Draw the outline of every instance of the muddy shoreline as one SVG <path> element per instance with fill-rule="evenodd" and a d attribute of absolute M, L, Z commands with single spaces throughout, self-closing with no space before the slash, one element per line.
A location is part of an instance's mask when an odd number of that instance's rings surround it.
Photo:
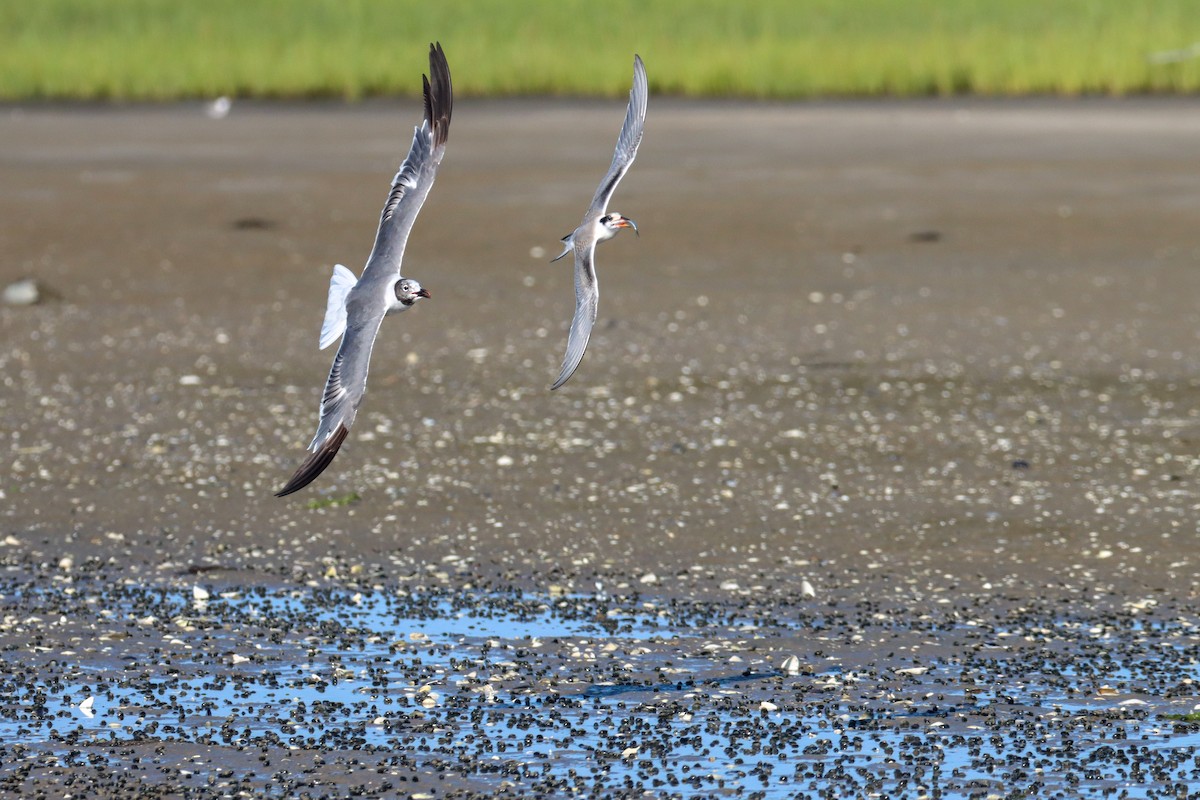
<path fill-rule="evenodd" d="M 9 465 L 0 489 L 0 578 L 10 734 L 0 780 L 3 791 L 57 794 L 68 780 L 101 794 L 309 791 L 397 793 L 401 774 L 446 793 L 561 792 L 634 796 L 640 781 L 662 796 L 735 796 L 786 790 L 776 754 L 767 781 L 728 766 L 749 751 L 720 756 L 724 785 L 673 768 L 730 747 L 736 733 L 775 739 L 807 792 L 879 790 L 912 797 L 935 786 L 929 747 L 963 755 L 936 773 L 936 785 L 967 795 L 1051 789 L 1080 797 L 1110 786 L 1144 798 L 1195 781 L 1190 726 L 1167 719 L 1194 706 L 1200 369 L 1198 350 L 1200 113 L 1183 100 L 782 104 L 654 101 L 642 151 L 612 204 L 642 230 L 602 246 L 600 318 L 590 351 L 569 385 L 550 394 L 573 304 L 569 268 L 547 264 L 607 164 L 619 103 L 459 102 L 441 176 L 413 233 L 405 265 L 435 298 L 383 327 L 364 408 L 344 452 L 309 491 L 281 501 L 271 496 L 304 453 L 330 356 L 315 347 L 331 264 L 362 265 L 390 176 L 408 141 L 413 104 L 237 106 L 226 120 L 207 120 L 198 106 L 0 109 L 0 282 L 31 276 L 53 293 L 45 304 L 0 308 L 0 400 Z M 370 652 L 389 659 L 385 696 L 410 699 L 386 735 L 387 765 L 355 748 L 364 708 L 327 708 L 327 737 L 273 726 L 218 744 L 196 727 L 209 713 L 223 723 L 287 706 L 286 691 L 247 704 L 202 688 L 218 674 L 264 691 L 303 665 L 330 681 L 335 657 L 370 685 Z M 440 736 L 499 745 L 519 712 L 474 731 L 492 704 L 478 688 L 494 676 L 506 703 L 574 695 L 575 707 L 526 720 L 544 736 L 582 726 L 587 709 L 630 727 L 664 695 L 676 704 L 634 742 L 599 736 L 568 760 L 578 782 L 567 788 L 549 750 L 529 746 L 507 771 L 455 745 L 400 730 L 423 714 Z M 508 597 L 546 607 L 530 617 L 560 640 L 538 652 L 534 632 L 441 631 L 441 656 L 386 648 L 413 616 L 406 597 L 435 597 L 509 624 Z M 125 721 L 113 745 L 78 710 L 87 686 L 106 725 L 134 700 L 138 681 L 178 681 L 161 659 L 194 681 L 195 706 L 153 695 L 177 725 Z M 986 754 L 969 744 L 973 725 L 1007 739 L 1037 723 L 1064 741 L 1091 726 L 1106 733 L 1042 765 L 1014 744 Z M 251 597 L 295 600 L 272 624 L 287 645 L 253 668 L 236 664 Z M 906 765 L 855 774 L 853 736 L 805 753 L 827 722 L 869 720 L 860 768 L 906 752 Z M 55 737 L 27 719 L 45 686 L 60 687 Z M 383 604 L 364 625 L 384 650 L 344 633 L 363 602 Z M 602 677 L 581 659 L 582 641 L 617 645 Z M 1145 734 L 1156 773 L 1128 767 L 1129 741 Z M 294 785 L 250 760 L 301 759 Z M 684 714 L 711 719 L 716 733 L 694 748 Z M 686 661 L 690 687 L 666 692 L 665 670 Z M 431 711 L 416 696 L 428 680 L 450 681 Z M 638 697 L 585 695 L 596 685 L 643 686 Z M 641 741 L 657 755 L 646 768 L 621 753 Z M 643 626 L 623 633 L 605 621 L 614 608 Z M 882 732 L 891 726 L 918 736 L 911 750 Z M 208 594 L 211 614 L 195 613 L 195 587 Z M 109 701 L 87 674 L 111 674 Z M 1095 777 L 1067 777 L 1087 757 Z M 985 786 L 988 763 L 1007 777 Z M 806 670 L 780 673 L 789 654 Z"/>

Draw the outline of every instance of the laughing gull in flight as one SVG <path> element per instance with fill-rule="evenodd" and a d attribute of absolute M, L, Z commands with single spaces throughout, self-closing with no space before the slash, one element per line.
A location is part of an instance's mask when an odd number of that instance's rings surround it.
<path fill-rule="evenodd" d="M 616 187 L 635 158 L 643 133 L 648 94 L 646 73 L 641 58 L 635 55 L 633 84 L 627 111 L 609 170 L 601 182 L 581 223 L 574 231 L 563 238 L 564 250 L 551 261 L 557 261 L 573 251 L 576 307 L 570 329 L 566 351 L 558 378 L 550 388 L 557 389 L 571 377 L 584 355 L 597 314 L 598 286 L 594 263 L 596 244 L 614 237 L 621 228 L 638 229 L 634 222 L 615 212 L 607 212 L 607 206 Z"/>
<path fill-rule="evenodd" d="M 424 99 L 424 121 L 415 131 L 411 148 L 394 179 L 381 218 L 373 249 L 360 278 L 340 264 L 334 267 L 319 344 L 323 349 L 341 337 L 341 342 L 328 377 L 320 405 L 318 430 L 308 448 L 312 452 L 276 496 L 281 497 L 306 487 L 330 464 L 349 433 L 365 393 L 370 357 L 383 317 L 409 309 L 418 299 L 431 297 L 418 281 L 400 276 L 400 267 L 410 230 L 432 186 L 445 150 L 453 103 L 451 76 L 440 43 L 429 47 L 430 78 L 423 77 Z"/>

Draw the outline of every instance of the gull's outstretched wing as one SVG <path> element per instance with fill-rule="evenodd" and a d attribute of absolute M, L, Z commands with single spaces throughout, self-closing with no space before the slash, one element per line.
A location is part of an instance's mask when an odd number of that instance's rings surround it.
<path fill-rule="evenodd" d="M 355 313 L 360 309 L 352 308 L 353 321 L 346 329 L 329 374 L 321 401 L 318 430 L 309 446 L 313 453 L 296 471 L 288 482 L 275 496 L 281 497 L 302 489 L 314 480 L 331 462 L 346 438 L 365 394 L 370 359 L 376 337 L 384 315 L 382 306 L 377 314 L 367 317 Z"/>
<path fill-rule="evenodd" d="M 382 321 L 391 304 L 389 294 L 398 276 L 406 242 L 414 222 L 432 186 L 445 149 L 453 103 L 451 79 L 445 56 L 439 43 L 430 45 L 430 78 L 423 78 L 424 114 L 422 125 L 416 128 L 410 150 L 394 179 L 383 210 L 373 250 L 362 275 L 345 297 L 345 331 L 328 377 L 322 398 L 317 432 L 309 446 L 311 453 L 276 496 L 282 497 L 304 488 L 330 464 L 347 437 L 365 393 L 371 353 Z"/>
<path fill-rule="evenodd" d="M 599 292 L 597 279 L 593 264 L 595 245 L 594 240 L 590 245 L 575 247 L 575 273 L 576 307 L 569 333 L 567 347 L 558 378 L 550 388 L 554 390 L 563 385 L 572 375 L 583 358 L 597 314 Z"/>
<path fill-rule="evenodd" d="M 633 84 L 630 93 L 630 98 L 624 122 L 619 135 L 612 162 L 607 173 L 599 185 L 593 198 L 585 219 L 603 214 L 616 187 L 634 160 L 642 138 L 647 107 L 648 91 L 647 77 L 643 63 L 639 56 L 635 55 Z"/>
<path fill-rule="evenodd" d="M 390 283 L 398 274 L 409 234 L 431 188 L 444 154 L 453 107 L 452 83 L 445 56 L 439 43 L 430 46 L 430 78 L 423 78 L 424 102 L 424 118 L 421 126 L 415 128 L 413 142 L 408 154 L 395 176 L 382 212 L 374 246 L 360 280 L 368 286 Z"/>

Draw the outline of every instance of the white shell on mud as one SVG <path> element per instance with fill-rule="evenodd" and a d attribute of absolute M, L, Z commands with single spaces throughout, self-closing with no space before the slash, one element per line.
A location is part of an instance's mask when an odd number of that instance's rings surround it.
<path fill-rule="evenodd" d="M 38 303 L 40 299 L 40 291 L 35 279 L 28 278 L 16 281 L 5 287 L 3 291 L 3 300 L 5 304 L 18 306 L 31 305 Z"/>
<path fill-rule="evenodd" d="M 894 672 L 899 675 L 917 676 L 922 675 L 929 671 L 930 667 L 920 666 L 918 667 L 914 667 L 895 669 Z"/>

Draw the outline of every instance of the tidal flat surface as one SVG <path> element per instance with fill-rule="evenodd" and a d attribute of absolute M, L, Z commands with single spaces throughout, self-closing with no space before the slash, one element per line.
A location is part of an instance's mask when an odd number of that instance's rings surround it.
<path fill-rule="evenodd" d="M 479 595 L 436 591 L 265 590 L 212 592 L 198 584 L 184 594 L 126 584 L 116 587 L 88 582 L 57 591 L 5 596 L 9 612 L 0 630 L 4 651 L 28 650 L 0 672 L 0 728 L 12 766 L 0 772 L 0 787 L 19 791 L 73 785 L 86 776 L 120 792 L 291 796 L 328 794 L 714 796 L 944 796 L 1093 793 L 1129 797 L 1176 797 L 1199 777 L 1200 723 L 1180 721 L 1193 709 L 1197 627 L 1189 622 L 1150 620 L 1129 612 L 1054 619 L 1028 606 L 940 608 L 915 620 L 859 603 L 850 614 L 816 601 L 709 603 L 606 596 Z"/>
<path fill-rule="evenodd" d="M 282 500 L 271 497 L 304 454 L 331 354 L 315 348 L 332 263 L 362 268 L 390 179 L 409 142 L 416 104 L 236 105 L 225 120 L 208 120 L 200 107 L 6 108 L 0 114 L 0 282 L 34 277 L 47 298 L 36 306 L 0 307 L 0 410 L 8 465 L 0 485 L 0 791 L 29 794 L 172 795 L 681 796 L 1184 796 L 1198 789 L 1196 699 L 1200 238 L 1200 111 L 1179 100 L 781 104 L 652 102 L 642 151 L 611 205 L 640 226 L 599 249 L 600 316 L 589 352 L 570 384 L 550 394 L 574 303 L 569 266 L 548 264 L 609 163 L 620 103 L 471 101 L 458 102 L 444 167 L 411 238 L 405 267 L 434 297 L 382 328 L 364 406 L 343 453 L 308 491 Z"/>

